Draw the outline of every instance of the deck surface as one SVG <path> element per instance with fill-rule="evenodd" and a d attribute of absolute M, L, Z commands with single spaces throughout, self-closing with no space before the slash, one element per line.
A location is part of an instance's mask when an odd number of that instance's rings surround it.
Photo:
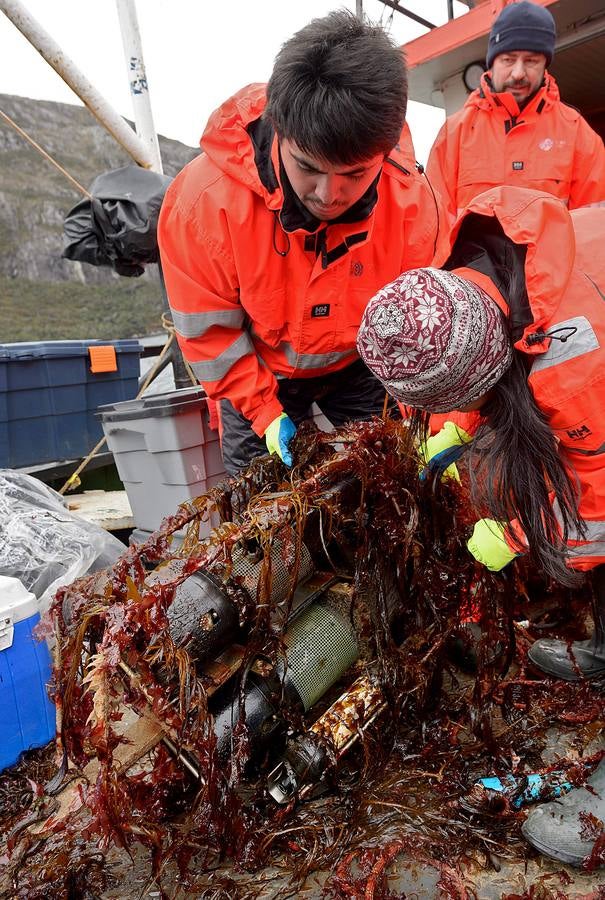
<path fill-rule="evenodd" d="M 95 524 L 108 531 L 113 531 L 136 527 L 126 491 L 114 491 L 93 490 L 67 496 L 68 509 L 87 521 Z"/>

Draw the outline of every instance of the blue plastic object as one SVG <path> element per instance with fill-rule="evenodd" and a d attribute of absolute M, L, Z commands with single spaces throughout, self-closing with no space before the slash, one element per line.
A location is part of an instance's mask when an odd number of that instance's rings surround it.
<path fill-rule="evenodd" d="M 542 775 L 534 773 L 517 778 L 511 774 L 505 776 L 503 780 L 497 777 L 491 777 L 480 779 L 479 784 L 488 789 L 507 794 L 511 797 L 510 803 L 517 810 L 526 804 L 548 799 L 554 799 L 572 790 L 573 785 L 565 779 L 564 772 L 555 771 Z"/>
<path fill-rule="evenodd" d="M 451 465 L 457 462 L 465 449 L 465 444 L 459 444 L 447 448 L 434 455 L 427 464 L 421 471 L 419 477 L 422 482 L 429 476 L 441 475 Z"/>
<path fill-rule="evenodd" d="M 282 412 L 269 426 L 265 432 L 265 438 L 269 452 L 277 454 L 287 467 L 291 467 L 293 463 L 292 455 L 289 447 L 289 443 L 295 435 L 297 430 L 296 426 L 287 414 Z"/>
<path fill-rule="evenodd" d="M 2 724 L 0 743 L 0 770 L 16 763 L 24 751 L 46 745 L 55 735 L 55 708 L 47 695 L 47 686 L 51 677 L 51 659 L 46 643 L 37 641 L 32 633 L 40 617 L 38 611 L 32 612 L 36 603 L 35 597 L 27 593 L 16 579 L 0 576 L 0 667 L 0 720 Z M 9 604 L 5 603 L 8 591 L 6 586 L 11 582 L 16 583 L 22 592 L 23 598 Z"/>
<path fill-rule="evenodd" d="M 17 468 L 54 461 L 75 459 L 86 455 L 102 436 L 102 426 L 94 412 L 100 405 L 133 398 L 137 392 L 142 347 L 137 340 L 102 341 L 96 340 L 0 344 L 0 466 Z M 92 373 L 88 348 L 109 345 L 115 346 L 117 371 Z"/>

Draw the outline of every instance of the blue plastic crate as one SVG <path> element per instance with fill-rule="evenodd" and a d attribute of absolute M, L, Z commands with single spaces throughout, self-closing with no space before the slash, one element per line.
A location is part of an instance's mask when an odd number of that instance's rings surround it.
<path fill-rule="evenodd" d="M 2 738 L 0 742 L 0 770 L 15 763 L 24 751 L 43 746 L 55 736 L 55 708 L 48 697 L 47 686 L 51 677 L 51 659 L 46 643 L 36 640 L 33 631 L 40 618 L 35 596 L 26 590 L 17 579 L 0 575 L 0 720 L 2 724 Z"/>
<path fill-rule="evenodd" d="M 16 468 L 48 462 L 78 458 L 86 455 L 102 436 L 103 432 L 95 411 L 99 405 L 131 399 L 136 395 L 140 370 L 139 360 L 142 348 L 137 340 L 102 341 L 96 340 L 0 344 L 0 467 Z M 117 371 L 95 373 L 91 371 L 89 347 L 109 345 L 116 349 Z"/>

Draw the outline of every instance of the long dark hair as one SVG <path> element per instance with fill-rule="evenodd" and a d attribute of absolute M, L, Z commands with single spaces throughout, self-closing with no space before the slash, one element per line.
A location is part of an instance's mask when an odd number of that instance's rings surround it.
<path fill-rule="evenodd" d="M 481 409 L 481 423 L 472 442 L 465 451 L 470 477 L 472 497 L 478 508 L 486 508 L 495 519 L 506 522 L 517 520 L 527 538 L 531 556 L 544 574 L 565 585 L 576 586 L 582 577 L 566 565 L 566 540 L 570 535 L 581 538 L 585 533 L 585 524 L 578 512 L 578 489 L 564 465 L 558 452 L 555 436 L 544 415 L 537 406 L 528 383 L 528 373 L 523 355 L 515 350 L 512 364 L 491 391 L 488 400 Z M 412 417 L 412 428 L 421 434 L 428 424 L 428 414 L 416 410 Z M 553 493 L 556 500 L 558 519 L 551 500 Z"/>
<path fill-rule="evenodd" d="M 481 412 L 482 421 L 468 454 L 472 493 L 477 500 L 481 498 L 495 519 L 506 521 L 517 519 L 528 541 L 530 553 L 544 574 L 563 584 L 576 585 L 582 578 L 566 565 L 566 541 L 570 536 L 579 537 L 585 533 L 585 525 L 578 512 L 578 490 L 559 454 L 555 436 L 544 415 L 537 406 L 528 383 L 526 364 L 521 352 L 515 351 L 512 364 L 493 389 Z M 552 494 L 555 498 L 558 516 L 552 503 Z"/>

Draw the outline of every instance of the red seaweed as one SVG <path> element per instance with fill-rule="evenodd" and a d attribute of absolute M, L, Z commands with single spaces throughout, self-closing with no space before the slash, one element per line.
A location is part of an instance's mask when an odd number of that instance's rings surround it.
<path fill-rule="evenodd" d="M 472 896 L 461 870 L 468 858 L 522 859 L 528 852 L 518 830 L 524 816 L 507 806 L 470 813 L 458 804 L 480 776 L 545 769 L 540 757 L 550 725 L 576 735 L 579 755 L 605 719 L 604 697 L 593 686 L 556 683 L 528 670 L 526 648 L 541 631 L 532 629 L 531 612 L 535 606 L 537 628 L 544 627 L 543 607 L 562 608 L 569 596 L 525 570 L 499 577 L 477 567 L 465 548 L 465 540 L 476 516 L 464 487 L 452 481 L 419 481 L 415 449 L 403 423 L 375 420 L 350 425 L 329 436 L 301 427 L 294 449 L 296 466 L 289 471 L 273 458 L 258 460 L 243 475 L 182 506 L 143 544 L 129 548 L 110 570 L 85 577 L 57 592 L 50 627 L 59 640 L 52 694 L 62 710 L 61 741 L 77 774 L 94 762 L 94 772 L 80 789 L 83 806 L 77 828 L 64 820 L 29 842 L 27 825 L 16 837 L 9 874 L 16 892 L 34 883 L 57 887 L 96 870 L 110 845 L 134 854 L 142 847 L 149 855 L 149 871 L 161 891 L 169 890 L 177 871 L 180 885 L 201 895 L 223 879 L 226 896 L 237 897 L 240 889 L 218 865 L 228 860 L 234 872 L 253 873 L 278 860 L 294 891 L 312 872 L 328 871 L 325 897 L 389 898 L 388 872 L 399 858 L 436 868 L 442 895 L 461 899 Z M 283 637 L 305 538 L 318 568 L 335 572 L 351 584 L 349 612 L 365 649 L 347 684 L 372 662 L 389 708 L 325 780 L 331 792 L 304 804 L 276 807 L 264 791 L 265 768 L 250 769 L 248 732 L 243 715 L 234 730 L 229 762 L 219 760 L 208 702 L 211 685 L 185 647 L 174 645 L 166 615 L 178 585 L 202 569 L 226 584 L 247 636 L 238 671 L 241 697 L 253 665 L 276 666 L 283 654 Z M 160 743 L 140 764 L 125 772 L 118 766 L 123 710 L 146 712 L 163 725 L 170 747 L 194 761 L 201 781 Z M 243 545 L 255 547 L 262 565 L 258 591 L 252 599 L 234 573 L 234 553 Z M 289 595 L 278 611 L 271 602 L 271 549 L 279 538 L 279 553 L 293 574 Z M 280 710 L 294 732 L 306 728 L 322 708 L 323 699 L 305 718 L 295 709 Z M 474 672 L 464 674 L 451 662 L 454 643 L 474 653 Z M 213 512 L 222 521 L 209 539 L 199 540 L 198 523 Z M 578 631 L 578 617 L 559 620 L 561 636 L 572 640 Z M 573 783 L 583 783 L 589 770 L 577 755 Z M 173 548 L 170 535 L 182 528 L 188 529 L 182 549 Z M 601 831 L 589 866 L 603 862 Z M 589 597 L 574 598 L 575 611 L 587 608 Z M 478 627 L 479 642 L 469 638 L 469 622 Z M 251 874 L 247 897 L 261 884 Z"/>

